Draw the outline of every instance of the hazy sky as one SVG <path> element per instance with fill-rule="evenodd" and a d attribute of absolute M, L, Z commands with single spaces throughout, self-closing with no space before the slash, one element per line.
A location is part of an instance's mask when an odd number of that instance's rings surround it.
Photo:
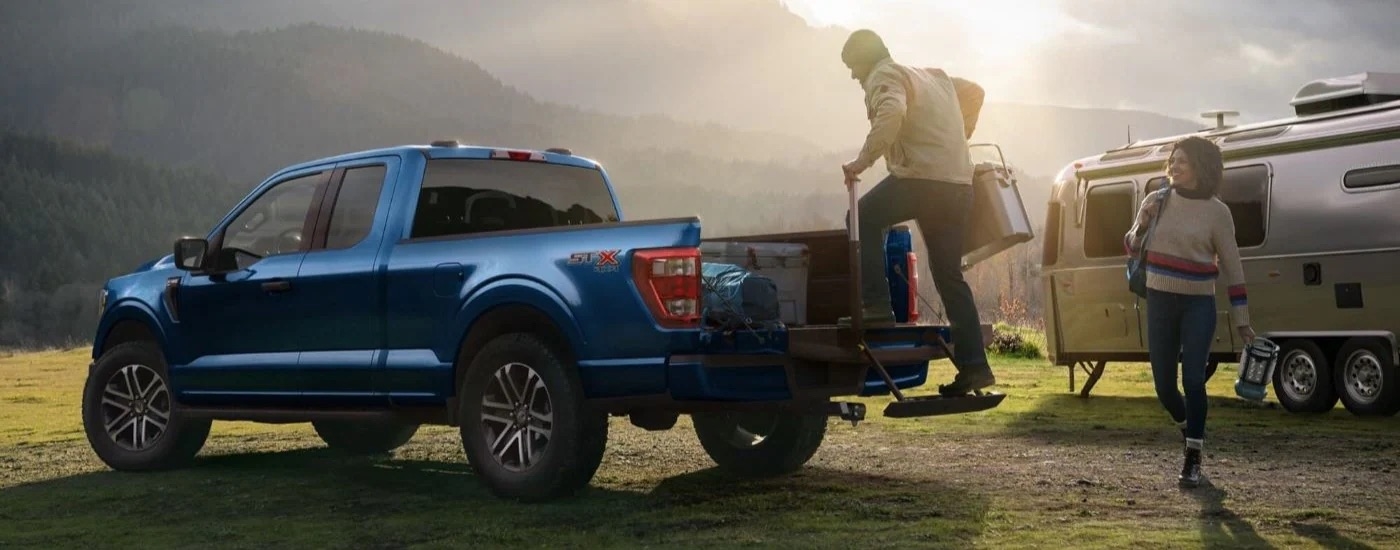
<path fill-rule="evenodd" d="M 1289 103 L 1297 89 L 1310 80 L 1369 71 L 1400 72 L 1400 32 L 1400 0 L 783 0 L 791 9 L 815 25 L 871 28 L 883 34 L 895 57 L 914 64 L 942 66 L 980 81 L 997 99 L 1079 106 L 1139 108 L 1192 119 L 1206 109 L 1225 108 L 1241 111 L 1246 121 L 1291 114 Z"/>

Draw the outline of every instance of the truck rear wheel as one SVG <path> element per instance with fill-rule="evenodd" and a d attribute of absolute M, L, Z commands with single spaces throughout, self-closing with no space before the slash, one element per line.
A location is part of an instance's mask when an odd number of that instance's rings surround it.
<path fill-rule="evenodd" d="M 698 413 L 691 415 L 697 436 L 703 448 L 722 470 L 745 477 L 771 477 L 796 471 L 813 456 L 822 443 L 827 426 L 827 416 L 823 414 L 809 414 L 785 412 L 744 412 L 740 413 Z"/>
<path fill-rule="evenodd" d="M 330 448 L 348 453 L 369 455 L 387 453 L 407 443 L 416 434 L 419 424 L 391 418 L 381 420 L 359 421 L 334 420 L 330 421 L 313 421 L 313 426 L 317 434 Z"/>
<path fill-rule="evenodd" d="M 174 399 L 163 354 L 154 342 L 138 341 L 120 344 L 101 355 L 87 379 L 82 400 L 82 419 L 88 441 L 100 459 L 113 469 L 125 471 L 145 471 L 177 468 L 187 465 L 205 444 L 211 427 L 211 420 L 187 418 Z"/>
<path fill-rule="evenodd" d="M 1332 410 L 1338 399 L 1333 386 L 1330 362 L 1319 347 L 1312 340 L 1292 339 L 1280 343 L 1279 357 L 1274 376 L 1274 389 L 1278 400 L 1285 409 L 1294 413 L 1320 413 Z"/>
<path fill-rule="evenodd" d="M 587 486 L 602 461 L 608 432 L 607 413 L 586 408 L 582 387 L 575 370 L 560 359 L 559 353 L 535 335 L 518 333 L 499 336 L 487 343 L 471 362 L 460 395 L 461 436 L 465 452 L 480 481 L 497 496 L 525 501 L 542 501 L 570 495 Z"/>
<path fill-rule="evenodd" d="M 1338 352 L 1334 372 L 1334 384 L 1341 401 L 1347 410 L 1356 416 L 1391 416 L 1400 410 L 1400 380 L 1389 349 L 1381 340 L 1370 338 L 1354 338 L 1347 341 Z"/>

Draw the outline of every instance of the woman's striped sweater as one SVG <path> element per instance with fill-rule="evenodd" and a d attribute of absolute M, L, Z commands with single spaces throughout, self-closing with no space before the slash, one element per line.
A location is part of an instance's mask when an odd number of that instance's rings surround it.
<path fill-rule="evenodd" d="M 1250 325 L 1244 274 L 1235 236 L 1233 217 L 1227 206 L 1217 198 L 1193 199 L 1174 192 L 1160 214 L 1162 218 L 1153 232 L 1147 247 L 1146 263 L 1148 288 L 1170 292 L 1199 295 L 1216 295 L 1216 279 L 1222 270 L 1226 281 L 1231 315 L 1234 326 Z M 1124 238 L 1124 244 L 1129 254 L 1136 254 L 1151 222 L 1140 208 L 1134 224 Z M 1154 192 L 1142 202 L 1145 206 L 1173 191 L 1166 189 Z"/>

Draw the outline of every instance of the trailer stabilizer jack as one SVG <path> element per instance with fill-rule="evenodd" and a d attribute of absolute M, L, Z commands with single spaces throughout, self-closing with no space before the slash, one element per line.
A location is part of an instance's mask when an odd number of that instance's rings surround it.
<path fill-rule="evenodd" d="M 900 418 L 922 417 L 977 412 L 997 407 L 1007 397 L 1001 393 L 977 393 L 965 395 L 948 397 L 936 395 L 928 396 L 907 397 L 888 404 L 883 413 L 885 417 Z"/>

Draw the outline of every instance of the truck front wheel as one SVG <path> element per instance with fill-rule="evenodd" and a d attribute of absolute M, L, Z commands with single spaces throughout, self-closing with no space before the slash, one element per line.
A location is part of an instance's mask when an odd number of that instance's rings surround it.
<path fill-rule="evenodd" d="M 137 341 L 120 344 L 102 354 L 86 381 L 82 401 L 82 419 L 88 441 L 100 459 L 113 469 L 124 471 L 144 471 L 176 468 L 188 464 L 205 443 L 211 427 L 211 420 L 186 417 L 173 397 L 163 353 L 152 341 Z"/>
<path fill-rule="evenodd" d="M 827 416 L 823 414 L 809 414 L 786 412 L 737 412 L 733 413 L 697 413 L 692 415 L 692 421 L 698 438 L 703 448 L 722 470 L 745 477 L 768 477 L 786 474 L 797 470 L 813 456 L 822 443 L 827 426 Z"/>
<path fill-rule="evenodd" d="M 533 334 L 516 333 L 499 336 L 487 343 L 471 362 L 460 395 L 461 435 L 465 452 L 480 481 L 497 496 L 525 501 L 543 501 L 573 494 L 589 484 L 602 460 L 608 432 L 607 412 L 588 410 L 577 373 L 561 359 L 559 353 Z"/>

